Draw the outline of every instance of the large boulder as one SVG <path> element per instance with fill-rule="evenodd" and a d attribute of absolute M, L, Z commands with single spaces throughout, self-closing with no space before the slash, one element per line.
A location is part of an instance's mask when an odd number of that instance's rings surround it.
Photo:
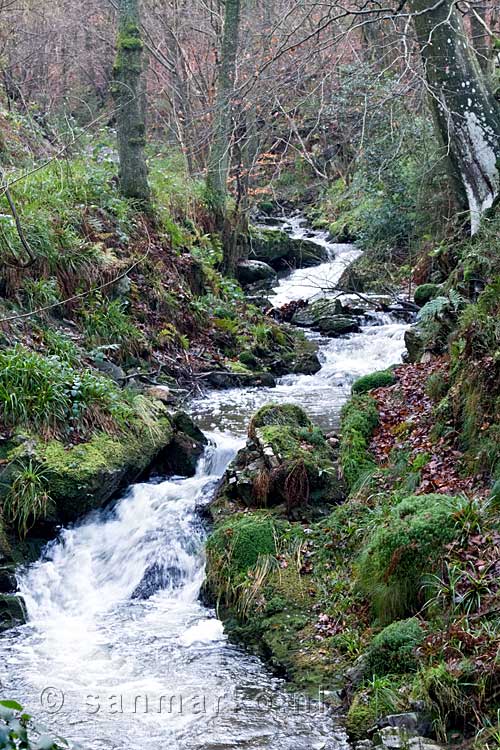
<path fill-rule="evenodd" d="M 328 253 L 326 248 L 310 240 L 290 237 L 286 232 L 276 229 L 252 228 L 250 236 L 250 244 L 249 259 L 263 262 L 278 270 L 288 267 L 308 267 L 316 265 L 328 259 Z"/>
<path fill-rule="evenodd" d="M 236 279 L 244 286 L 265 282 L 268 283 L 274 283 L 277 279 L 277 273 L 268 263 L 258 260 L 245 260 L 238 263 L 236 270 Z"/>
<path fill-rule="evenodd" d="M 292 404 L 274 405 L 263 406 L 254 416 L 249 424 L 247 445 L 241 449 L 225 474 L 212 507 L 212 512 L 215 518 L 232 503 L 254 508 L 284 505 L 289 516 L 300 514 L 306 506 L 335 503 L 341 500 L 345 495 L 343 482 L 340 480 L 334 450 L 319 428 L 315 427 L 304 411 L 298 406 Z"/>
<path fill-rule="evenodd" d="M 319 299 L 302 308 L 297 309 L 293 316 L 292 320 L 292 324 L 304 327 L 309 327 L 331 337 L 335 337 L 351 333 L 360 332 L 360 326 L 357 316 L 346 314 L 343 310 L 342 304 L 337 300 L 327 299 Z"/>

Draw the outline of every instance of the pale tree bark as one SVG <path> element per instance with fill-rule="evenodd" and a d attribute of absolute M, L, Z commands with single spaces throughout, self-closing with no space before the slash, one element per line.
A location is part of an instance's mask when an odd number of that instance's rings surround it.
<path fill-rule="evenodd" d="M 117 109 L 116 117 L 120 166 L 120 189 L 125 196 L 143 201 L 148 201 L 150 194 L 145 156 L 145 96 L 141 86 L 141 77 L 143 62 L 143 44 L 141 39 L 138 0 L 119 0 L 119 23 L 116 47 L 116 55 L 113 71 L 113 93 Z"/>
<path fill-rule="evenodd" d="M 456 176 L 467 201 L 470 214 L 471 232 L 475 233 L 479 227 L 482 215 L 492 206 L 499 192 L 500 124 L 500 114 L 498 105 L 489 87 L 465 32 L 461 17 L 453 0 L 411 0 L 414 23 L 424 66 L 431 104 L 438 130 L 447 150 Z"/>
<path fill-rule="evenodd" d="M 225 5 L 224 26 L 217 83 L 216 102 L 210 151 L 207 168 L 207 190 L 215 215 L 217 230 L 223 231 L 226 218 L 227 190 L 227 181 L 229 172 L 232 129 L 233 96 L 236 72 L 236 61 L 239 39 L 241 0 L 226 0 Z M 227 272 L 232 272 L 233 260 L 225 257 L 225 264 Z"/>

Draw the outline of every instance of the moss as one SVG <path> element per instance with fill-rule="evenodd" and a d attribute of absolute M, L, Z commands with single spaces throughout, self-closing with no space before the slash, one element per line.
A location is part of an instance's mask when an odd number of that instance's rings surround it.
<path fill-rule="evenodd" d="M 209 558 L 209 565 L 213 563 L 217 566 L 222 563 L 227 567 L 226 573 L 230 579 L 238 578 L 256 564 L 261 555 L 276 554 L 275 527 L 273 520 L 269 516 L 241 515 L 232 518 L 221 525 L 212 533 L 207 542 L 207 554 Z"/>
<path fill-rule="evenodd" d="M 249 437 L 255 437 L 255 432 L 257 429 L 272 425 L 280 425 L 295 428 L 299 427 L 312 428 L 313 426 L 311 421 L 302 408 L 293 404 L 269 404 L 260 408 L 251 419 L 248 430 Z"/>
<path fill-rule="evenodd" d="M 438 296 L 442 293 L 442 287 L 437 284 L 428 283 L 417 286 L 414 293 L 414 300 L 416 305 L 421 308 L 428 302 Z"/>
<path fill-rule="evenodd" d="M 343 407 L 341 419 L 340 459 L 343 475 L 349 488 L 353 488 L 363 476 L 374 469 L 376 465 L 368 450 L 370 440 L 379 420 L 378 412 L 375 400 L 369 395 L 356 395 Z"/>
<path fill-rule="evenodd" d="M 361 588 L 371 601 L 374 613 L 381 622 L 388 622 L 411 613 L 418 607 L 422 594 L 421 587 L 423 575 L 432 571 L 444 548 L 456 536 L 455 499 L 444 495 L 431 494 L 409 497 L 392 508 L 383 522 L 370 537 L 359 559 L 358 576 Z"/>
<path fill-rule="evenodd" d="M 405 620 L 397 621 L 392 623 L 374 637 L 367 652 L 366 667 L 366 673 L 369 678 L 374 675 L 381 676 L 389 674 L 403 674 L 417 670 L 417 663 L 414 650 L 423 641 L 424 633 L 416 617 Z"/>
<path fill-rule="evenodd" d="M 376 388 L 385 387 L 392 385 L 396 382 L 396 377 L 391 371 L 387 370 L 379 371 L 364 376 L 358 379 L 352 386 L 352 392 L 358 394 L 364 393 Z"/>
<path fill-rule="evenodd" d="M 349 735 L 352 740 L 360 740 L 367 736 L 368 731 L 375 725 L 377 718 L 377 707 L 375 701 L 371 700 L 369 695 L 365 692 L 360 691 L 356 694 L 351 703 L 346 719 L 346 728 Z"/>

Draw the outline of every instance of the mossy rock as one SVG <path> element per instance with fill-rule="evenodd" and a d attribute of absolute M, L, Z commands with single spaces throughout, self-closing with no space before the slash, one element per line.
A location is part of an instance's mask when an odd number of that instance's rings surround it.
<path fill-rule="evenodd" d="M 87 442 L 68 446 L 60 440 L 53 439 L 45 443 L 38 439 L 26 437 L 18 446 L 12 449 L 9 455 L 10 463 L 2 474 L 2 492 L 6 493 L 16 474 L 16 467 L 25 460 L 35 461 L 47 479 L 52 509 L 47 519 L 49 523 L 56 524 L 72 522 L 90 511 L 101 507 L 122 487 L 137 479 L 152 463 L 174 436 L 174 431 L 166 408 L 156 401 L 156 420 L 148 424 L 136 418 L 127 433 L 107 434 L 103 432 L 96 433 Z"/>
<path fill-rule="evenodd" d="M 393 622 L 374 637 L 368 649 L 366 656 L 366 675 L 368 679 L 374 675 L 381 676 L 392 674 L 404 674 L 415 671 L 417 667 L 417 662 L 415 650 L 422 642 L 424 637 L 424 632 L 419 622 L 415 617 L 405 620 Z"/>
<path fill-rule="evenodd" d="M 348 486 L 351 491 L 363 477 L 376 468 L 376 464 L 369 452 L 369 446 L 372 435 L 379 422 L 378 410 L 375 400 L 367 394 L 355 394 L 344 406 L 341 413 L 340 444 L 340 462 L 343 475 Z"/>
<path fill-rule="evenodd" d="M 225 474 L 218 492 L 211 506 L 217 515 L 234 503 L 253 508 L 264 508 L 284 505 L 289 516 L 300 514 L 307 508 L 321 510 L 321 505 L 335 503 L 345 497 L 345 485 L 339 478 L 333 450 L 319 428 L 315 427 L 305 412 L 295 404 L 270 404 L 259 409 L 250 422 L 248 433 L 250 438 L 245 448 L 241 449 Z"/>
<path fill-rule="evenodd" d="M 278 229 L 269 229 L 252 227 L 250 233 L 250 246 L 249 259 L 266 263 L 276 270 L 292 266 L 299 267 L 311 267 L 328 259 L 327 249 L 307 239 L 291 238 L 287 233 Z"/>
<path fill-rule="evenodd" d="M 378 371 L 364 376 L 355 381 L 352 387 L 352 392 L 356 394 L 361 394 L 377 388 L 393 385 L 397 381 L 394 373 L 389 370 L 384 370 L 382 371 Z"/>
<path fill-rule="evenodd" d="M 313 423 L 302 408 L 293 404 L 269 404 L 262 407 L 253 415 L 248 428 L 248 436 L 253 439 L 256 435 L 256 430 L 260 428 L 273 425 L 286 426 L 296 428 L 313 428 Z"/>
<path fill-rule="evenodd" d="M 305 327 L 309 327 L 322 333 L 328 336 L 334 337 L 350 333 L 359 332 L 360 328 L 359 322 L 357 318 L 351 315 L 346 315 L 339 300 L 321 299 L 310 304 L 303 308 L 299 308 L 294 314 L 292 320 L 293 324 Z"/>
<path fill-rule="evenodd" d="M 416 305 L 421 308 L 428 302 L 438 296 L 442 293 L 442 288 L 439 284 L 428 283 L 417 286 L 414 293 L 414 300 Z"/>
<path fill-rule="evenodd" d="M 371 601 L 374 613 L 379 621 L 388 623 L 412 613 L 418 609 L 425 595 L 422 589 L 422 581 L 425 574 L 433 572 L 446 544 L 452 541 L 457 533 L 456 522 L 457 498 L 434 494 L 409 497 L 394 506 L 386 518 L 370 536 L 358 561 L 358 576 L 360 587 Z"/>
<path fill-rule="evenodd" d="M 404 338 L 405 345 L 408 353 L 408 361 L 411 363 L 419 363 L 425 348 L 425 341 L 423 333 L 417 326 L 412 326 L 405 331 Z"/>
<path fill-rule="evenodd" d="M 27 619 L 26 607 L 22 597 L 8 594 L 0 595 L 0 633 L 12 628 L 26 623 Z"/>

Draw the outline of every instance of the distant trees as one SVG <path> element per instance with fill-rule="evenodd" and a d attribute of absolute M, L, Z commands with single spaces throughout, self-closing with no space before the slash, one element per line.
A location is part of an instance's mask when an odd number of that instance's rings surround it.
<path fill-rule="evenodd" d="M 118 31 L 116 45 L 116 56 L 113 68 L 113 81 L 112 90 L 116 105 L 116 115 L 120 169 L 120 189 L 125 196 L 143 201 L 148 201 L 150 193 L 147 176 L 147 169 L 145 155 L 146 136 L 145 115 L 145 96 L 141 84 L 141 78 L 143 62 L 143 43 L 141 37 L 138 0 L 119 0 L 119 8 Z"/>

